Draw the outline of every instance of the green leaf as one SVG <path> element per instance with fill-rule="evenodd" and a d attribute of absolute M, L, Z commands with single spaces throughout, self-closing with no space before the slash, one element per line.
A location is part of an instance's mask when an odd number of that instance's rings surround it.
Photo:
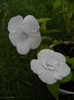
<path fill-rule="evenodd" d="M 52 20 L 52 18 L 41 18 L 37 21 L 40 23 L 41 23 Z"/>
<path fill-rule="evenodd" d="M 55 46 L 61 43 L 63 41 L 59 40 L 61 41 L 54 40 L 53 42 L 53 46 Z"/>
<path fill-rule="evenodd" d="M 66 58 L 67 63 L 71 64 L 72 65 L 71 69 L 74 69 L 74 57 L 70 58 L 69 56 L 65 56 Z"/>
<path fill-rule="evenodd" d="M 47 30 L 49 31 L 46 30 L 42 32 L 44 33 L 50 33 L 61 32 L 61 30 L 55 29 L 51 29 L 53 30 Z"/>
<path fill-rule="evenodd" d="M 47 40 L 51 41 L 53 39 L 47 36 L 42 36 L 42 41 Z"/>
<path fill-rule="evenodd" d="M 41 30 L 46 30 L 46 22 L 50 20 L 52 20 L 52 18 L 41 18 L 37 21 L 41 24 L 40 29 Z"/>
<path fill-rule="evenodd" d="M 58 100 L 59 94 L 59 85 L 60 87 L 59 82 L 55 82 L 57 83 L 51 85 L 47 85 L 47 87 L 50 92 L 56 99 L 57 100 Z"/>
<path fill-rule="evenodd" d="M 62 0 L 56 0 L 53 4 L 53 8 L 55 9 L 59 7 L 63 2 Z"/>
<path fill-rule="evenodd" d="M 63 10 L 62 10 L 59 12 L 63 14 L 66 13 L 68 11 L 68 7 L 64 7 Z"/>
<path fill-rule="evenodd" d="M 44 30 L 45 32 L 46 28 L 46 22 L 43 22 L 40 27 L 40 30 Z"/>
<path fill-rule="evenodd" d="M 45 45 L 40 45 L 38 49 L 40 50 L 47 49 L 51 49 L 49 46 Z"/>
<path fill-rule="evenodd" d="M 38 50 L 38 54 L 41 50 L 46 49 L 53 49 L 46 45 L 41 45 L 39 46 L 37 52 Z"/>
<path fill-rule="evenodd" d="M 70 19 L 74 13 L 74 3 L 71 3 L 67 12 L 67 15 Z"/>
<path fill-rule="evenodd" d="M 74 69 L 74 65 L 73 63 L 71 69 Z"/>
<path fill-rule="evenodd" d="M 65 77 L 61 80 L 59 81 L 64 83 L 70 81 L 72 78 L 73 76 L 71 71 L 70 74 Z"/>
<path fill-rule="evenodd" d="M 65 56 L 68 63 L 73 64 L 74 62 L 74 57 L 70 58 L 69 56 Z"/>

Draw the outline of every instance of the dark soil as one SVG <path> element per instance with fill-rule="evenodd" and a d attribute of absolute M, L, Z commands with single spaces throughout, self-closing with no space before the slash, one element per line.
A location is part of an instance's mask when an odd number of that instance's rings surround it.
<path fill-rule="evenodd" d="M 54 47 L 53 46 L 54 51 L 56 51 L 61 53 L 65 55 L 70 57 L 74 57 L 74 43 L 69 42 L 65 44 L 66 43 L 63 43 L 59 44 Z"/>
<path fill-rule="evenodd" d="M 65 43 L 59 44 L 54 47 L 53 46 L 53 50 L 61 53 L 65 55 L 70 57 L 74 57 L 74 43 L 68 42 L 69 43 Z M 61 84 L 60 88 L 65 90 L 72 91 L 74 92 L 74 83 L 71 79 L 71 81 L 64 84 L 63 85 Z"/>

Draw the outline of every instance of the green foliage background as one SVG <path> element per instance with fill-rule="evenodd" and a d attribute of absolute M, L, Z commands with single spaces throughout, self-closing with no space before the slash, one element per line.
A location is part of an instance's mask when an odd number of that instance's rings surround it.
<path fill-rule="evenodd" d="M 43 18 L 52 18 L 52 20 L 47 23 L 47 29 L 49 30 L 54 29 L 58 29 L 62 31 L 60 32 L 49 31 L 46 35 L 51 37 L 53 41 L 54 40 L 71 40 L 73 36 L 66 31 L 66 27 L 63 19 L 62 14 L 58 13 L 58 12 L 60 8 L 55 11 L 53 9 L 53 2 L 56 0 L 1 0 L 0 3 L 0 100 L 55 100 L 55 98 L 51 95 L 46 87 L 46 85 L 40 81 L 38 77 L 30 70 L 30 63 L 29 63 L 31 60 L 36 58 L 36 50 L 31 50 L 27 55 L 23 56 L 19 55 L 17 52 L 15 47 L 11 44 L 9 38 L 8 34 L 9 35 L 7 28 L 8 24 L 10 18 L 17 15 L 21 15 L 24 17 L 29 14 L 34 16 L 38 19 Z M 49 45 L 53 43 L 45 42 Z M 41 31 L 41 35 L 44 36 L 44 35 Z"/>

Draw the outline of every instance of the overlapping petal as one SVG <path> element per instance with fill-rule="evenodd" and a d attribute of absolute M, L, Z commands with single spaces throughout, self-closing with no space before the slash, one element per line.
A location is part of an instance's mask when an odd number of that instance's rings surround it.
<path fill-rule="evenodd" d="M 35 49 L 40 45 L 41 41 L 41 36 L 39 31 L 34 34 L 29 35 L 28 40 L 30 44 L 30 47 L 31 49 Z"/>
<path fill-rule="evenodd" d="M 10 19 L 9 23 L 8 24 L 8 29 L 10 33 L 13 33 L 18 31 L 18 29 L 21 29 L 23 22 L 23 17 L 19 15 L 17 16 L 16 16 Z"/>
<path fill-rule="evenodd" d="M 31 69 L 34 73 L 39 74 L 43 72 L 45 70 L 41 64 L 42 63 L 38 60 L 35 60 L 35 59 L 31 61 Z"/>
<path fill-rule="evenodd" d="M 50 59 L 56 59 L 58 61 L 62 62 L 66 62 L 66 59 L 63 54 L 62 54 L 58 52 L 54 52 L 53 50 L 45 49 L 43 51 L 42 49 L 38 55 L 38 59 L 42 59 L 43 61 L 43 58 L 48 59 L 52 58 Z"/>
<path fill-rule="evenodd" d="M 44 83 L 51 84 L 55 83 L 57 81 L 54 76 L 52 72 L 48 70 L 44 70 L 44 72 L 38 75 L 39 77 Z"/>
<path fill-rule="evenodd" d="M 18 35 L 15 33 L 12 34 L 11 32 L 9 35 L 9 38 L 11 42 L 14 46 L 16 46 L 18 41 Z"/>
<path fill-rule="evenodd" d="M 38 59 L 42 61 L 46 60 L 50 59 L 49 60 L 53 58 L 54 54 L 54 51 L 52 50 L 46 49 L 41 50 L 38 54 Z"/>
<path fill-rule="evenodd" d="M 24 28 L 25 32 L 30 34 L 31 33 L 35 33 L 39 30 L 39 26 L 40 27 L 38 22 L 36 18 L 31 15 L 29 15 L 25 17 L 24 20 Z"/>
<path fill-rule="evenodd" d="M 30 48 L 30 47 L 29 43 L 25 40 L 18 42 L 16 48 L 17 46 L 17 49 L 18 53 L 24 55 L 22 54 L 27 54 L 29 52 Z"/>
<path fill-rule="evenodd" d="M 23 37 L 22 31 L 20 31 L 13 33 L 9 33 L 9 38 L 11 42 L 14 46 L 17 46 L 17 42 L 18 42 L 22 41 Z"/>
<path fill-rule="evenodd" d="M 66 62 L 66 59 L 63 54 L 62 54 L 58 52 L 54 52 L 54 59 L 56 59 L 58 61 L 62 62 Z"/>
<path fill-rule="evenodd" d="M 57 66 L 56 71 L 60 76 L 61 74 L 61 77 L 63 77 L 67 76 L 70 72 L 71 71 L 69 66 L 65 63 L 61 63 L 59 64 L 61 65 Z"/>

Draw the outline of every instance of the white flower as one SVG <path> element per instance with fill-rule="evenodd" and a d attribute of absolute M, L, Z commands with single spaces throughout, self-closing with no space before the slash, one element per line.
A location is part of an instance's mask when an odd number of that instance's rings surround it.
<path fill-rule="evenodd" d="M 30 49 L 36 49 L 40 44 L 41 40 L 41 36 L 39 31 L 39 27 L 40 27 L 38 22 L 36 18 L 31 15 L 26 16 L 23 20 L 23 17 L 19 15 L 17 16 L 16 16 L 10 19 L 9 23 L 8 23 L 9 37 L 10 40 L 13 45 L 16 46 L 18 53 L 23 54 L 27 54 L 28 53 Z"/>
<path fill-rule="evenodd" d="M 66 59 L 65 59 L 64 55 L 63 55 L 60 53 L 56 52 L 52 50 L 46 49 L 43 50 L 42 49 L 38 55 L 38 59 L 36 61 L 35 59 L 31 61 L 31 69 L 34 73 L 38 74 L 39 78 L 44 82 L 48 84 L 52 84 L 56 82 L 57 80 L 61 80 L 62 78 L 66 76 L 70 73 L 70 69 L 66 63 Z"/>

